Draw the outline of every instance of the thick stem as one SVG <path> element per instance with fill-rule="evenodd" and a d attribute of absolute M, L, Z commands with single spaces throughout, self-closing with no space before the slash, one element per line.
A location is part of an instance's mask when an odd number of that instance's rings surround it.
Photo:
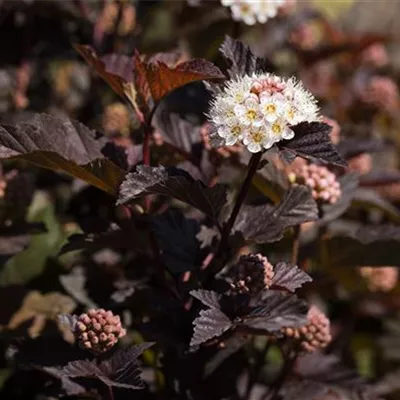
<path fill-rule="evenodd" d="M 109 400 L 114 400 L 114 398 L 112 388 L 111 386 L 108 386 L 108 396 Z"/>
<path fill-rule="evenodd" d="M 294 228 L 294 236 L 292 248 L 292 257 L 291 262 L 293 265 L 297 265 L 298 261 L 299 251 L 300 243 L 300 239 L 301 227 L 302 226 L 298 225 Z"/>
<path fill-rule="evenodd" d="M 254 176 L 257 170 L 260 161 L 262 156 L 261 152 L 252 155 L 250 160 L 246 177 L 241 187 L 239 192 L 233 209 L 227 223 L 222 227 L 221 239 L 217 250 L 215 256 L 216 263 L 210 268 L 209 273 L 210 278 L 220 271 L 223 267 L 226 262 L 226 257 L 221 257 L 226 251 L 226 247 L 228 246 L 230 234 L 240 210 L 243 203 L 249 190 Z"/>
<path fill-rule="evenodd" d="M 242 205 L 244 201 L 252 182 L 252 180 L 257 170 L 262 154 L 261 152 L 252 155 L 250 160 L 247 175 L 243 183 L 236 200 L 235 205 L 233 209 L 229 219 L 224 229 L 223 234 L 225 237 L 229 237 L 229 235 L 233 227 Z M 223 239 L 222 237 L 221 243 Z"/>

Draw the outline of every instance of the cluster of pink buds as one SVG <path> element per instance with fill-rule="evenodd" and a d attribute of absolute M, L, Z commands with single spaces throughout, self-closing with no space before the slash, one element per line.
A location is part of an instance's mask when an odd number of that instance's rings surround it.
<path fill-rule="evenodd" d="M 312 190 L 312 194 L 314 199 L 323 203 L 335 204 L 341 196 L 341 189 L 340 184 L 337 180 L 335 174 L 331 172 L 325 167 L 314 164 L 302 166 L 299 170 L 289 174 L 289 180 L 294 184 L 300 184 L 309 186 Z"/>
<path fill-rule="evenodd" d="M 277 93 L 282 93 L 286 87 L 284 83 L 280 80 L 275 77 L 268 77 L 265 79 L 259 79 L 254 82 L 251 87 L 250 92 L 259 95 L 263 93 L 270 95 Z"/>
<path fill-rule="evenodd" d="M 398 279 L 398 268 L 391 266 L 374 267 L 370 266 L 359 267 L 359 271 L 362 277 L 366 280 L 369 290 L 376 292 L 376 291 L 387 292 L 391 290 L 396 286 Z"/>
<path fill-rule="evenodd" d="M 75 331 L 75 335 L 80 346 L 95 353 L 102 353 L 112 348 L 118 341 L 122 337 L 126 335 L 126 331 L 121 324 L 120 317 L 115 315 L 110 311 L 106 311 L 103 309 L 93 309 L 85 313 L 81 314 L 78 318 Z"/>
<path fill-rule="evenodd" d="M 318 349 L 326 347 L 332 339 L 330 331 L 330 321 L 317 307 L 311 306 L 307 315 L 307 324 L 299 328 L 283 328 L 282 333 L 286 336 L 298 340 L 302 349 L 308 352 L 314 351 Z"/>
<path fill-rule="evenodd" d="M 265 289 L 267 289 L 271 286 L 274 273 L 273 266 L 268 261 L 268 259 L 260 254 L 251 254 L 247 255 L 241 256 L 239 260 L 231 270 L 232 281 L 230 284 L 233 293 L 248 293 L 255 294 Z"/>

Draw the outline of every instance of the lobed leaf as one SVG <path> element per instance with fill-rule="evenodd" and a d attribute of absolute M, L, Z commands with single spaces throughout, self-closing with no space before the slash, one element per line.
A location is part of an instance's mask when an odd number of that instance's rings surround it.
<path fill-rule="evenodd" d="M 149 194 L 154 194 L 173 197 L 196 208 L 217 221 L 220 212 L 226 201 L 226 190 L 225 186 L 217 185 L 210 187 L 205 186 L 201 181 L 194 180 L 189 174 L 182 170 L 175 168 L 171 168 L 143 166 L 138 166 L 137 172 L 133 173 L 127 175 L 125 181 L 121 184 L 120 189 L 119 198 L 117 204 L 123 204 Z"/>
<path fill-rule="evenodd" d="M 216 308 L 211 308 L 209 309 L 200 311 L 200 315 L 193 322 L 194 326 L 194 330 L 193 335 L 191 339 L 190 345 L 191 347 L 200 345 L 200 344 L 204 343 L 213 338 L 221 336 L 221 335 L 232 327 L 232 323 L 228 317 L 220 310 Z"/>
<path fill-rule="evenodd" d="M 277 291 L 267 291 L 263 297 L 262 302 L 256 307 L 246 316 L 241 320 L 241 324 L 252 329 L 264 331 L 268 333 L 277 331 L 284 327 L 300 327 L 306 323 L 306 316 L 308 309 L 307 303 L 296 296 L 283 294 Z"/>
<path fill-rule="evenodd" d="M 95 51 L 91 46 L 85 45 L 74 45 L 75 48 L 85 60 L 116 93 L 123 98 L 127 98 L 134 104 L 136 101 L 136 92 L 132 83 L 133 79 L 134 63 L 134 57 L 130 57 L 122 54 L 107 54 L 102 57 L 98 57 Z"/>
<path fill-rule="evenodd" d="M 220 304 L 219 304 L 221 297 L 221 295 L 216 292 L 202 289 L 197 289 L 199 290 L 194 290 L 190 292 L 190 295 L 194 297 L 200 301 L 205 305 L 211 308 L 215 308 L 219 309 L 220 308 Z"/>
<path fill-rule="evenodd" d="M 281 287 L 291 292 L 293 292 L 304 284 L 313 280 L 308 274 L 301 270 L 298 266 L 281 262 L 280 262 L 275 265 L 274 270 L 274 275 L 272 281 L 272 287 Z"/>
<path fill-rule="evenodd" d="M 153 99 L 156 102 L 160 101 L 163 97 L 178 88 L 193 82 L 206 80 L 221 79 L 225 78 L 221 71 L 216 66 L 210 62 L 202 59 L 195 59 L 189 61 L 183 62 L 172 68 L 170 68 L 164 63 L 159 61 L 148 63 L 143 63 L 143 67 L 149 89 Z"/>
<path fill-rule="evenodd" d="M 50 367 L 46 368 L 49 372 L 58 374 L 61 379 L 91 378 L 99 380 L 109 387 L 117 387 L 132 390 L 142 389 L 144 384 L 140 377 L 140 371 L 137 358 L 147 349 L 153 345 L 152 343 L 143 343 L 143 344 L 122 349 L 118 349 L 111 357 L 102 361 L 90 360 L 83 360 L 73 361 L 62 367 Z"/>
<path fill-rule="evenodd" d="M 310 189 L 304 186 L 292 186 L 286 194 L 281 203 L 275 206 L 268 205 L 243 207 L 234 226 L 234 230 L 241 232 L 246 240 L 251 240 L 257 243 L 273 242 L 280 240 L 283 236 L 285 230 L 290 227 L 295 226 L 308 221 L 312 221 L 318 219 L 318 209 L 317 204 L 313 198 Z"/>
<path fill-rule="evenodd" d="M 294 138 L 288 141 L 282 141 L 277 144 L 281 156 L 285 162 L 289 163 L 293 162 L 296 156 L 299 156 L 308 159 L 336 165 L 343 167 L 347 166 L 345 161 L 332 143 L 329 134 L 332 128 L 330 125 L 320 122 L 303 122 L 292 127 L 295 134 Z"/>
<path fill-rule="evenodd" d="M 107 159 L 103 157 L 102 149 L 108 140 L 76 121 L 63 117 L 59 117 L 43 114 L 35 114 L 33 118 L 27 122 L 18 123 L 14 126 L 0 125 L 0 158 L 13 158 L 22 159 L 40 167 L 63 172 L 80 179 L 110 194 L 115 194 L 124 174 L 123 170 Z"/>
<path fill-rule="evenodd" d="M 226 36 L 224 41 L 221 46 L 220 51 L 225 58 L 231 63 L 228 73 L 231 78 L 247 75 L 251 75 L 257 72 L 268 72 L 273 70 L 274 68 L 273 64 L 269 61 L 255 56 L 252 52 L 250 48 L 239 41 L 234 39 L 229 36 Z"/>

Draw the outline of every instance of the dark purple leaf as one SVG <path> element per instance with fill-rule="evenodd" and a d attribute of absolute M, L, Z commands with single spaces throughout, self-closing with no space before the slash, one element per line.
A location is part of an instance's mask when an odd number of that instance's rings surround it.
<path fill-rule="evenodd" d="M 326 204 L 321 206 L 322 212 L 322 220 L 325 222 L 333 221 L 345 213 L 350 206 L 359 184 L 359 173 L 347 173 L 338 179 L 341 189 L 341 196 L 337 202 L 333 204 Z"/>
<path fill-rule="evenodd" d="M 61 384 L 61 388 L 63 392 L 69 396 L 74 396 L 83 394 L 88 391 L 82 386 L 70 379 L 56 367 L 42 367 L 43 371 L 56 378 L 60 380 Z"/>
<path fill-rule="evenodd" d="M 167 169 L 161 166 L 160 167 L 138 166 L 137 172 L 128 174 L 125 180 L 121 185 L 119 198 L 117 204 L 122 204 L 149 194 L 156 194 L 166 196 L 174 197 L 193 206 L 212 218 L 216 221 L 221 210 L 226 201 L 226 188 L 221 185 L 216 185 L 212 187 L 207 187 L 200 181 L 196 181 L 188 174 L 184 171 L 175 168 Z"/>
<path fill-rule="evenodd" d="M 221 295 L 213 291 L 212 291 L 200 289 L 198 290 L 194 290 L 190 292 L 191 295 L 200 301 L 205 305 L 211 308 L 215 308 L 219 309 L 220 308 L 220 304 L 219 304 L 221 297 Z"/>
<path fill-rule="evenodd" d="M 75 49 L 78 51 L 88 64 L 92 66 L 96 71 L 118 95 L 124 98 L 130 91 L 128 87 L 129 83 L 132 83 L 133 79 L 134 63 L 134 59 L 135 58 L 120 54 L 108 54 L 100 58 L 97 55 L 92 47 L 85 45 L 75 45 Z"/>
<path fill-rule="evenodd" d="M 248 46 L 244 45 L 243 43 L 228 36 L 226 36 L 220 50 L 223 55 L 231 64 L 228 73 L 231 78 L 240 77 L 246 75 L 251 75 L 257 72 L 271 72 L 274 68 L 271 62 L 255 56 Z"/>
<path fill-rule="evenodd" d="M 194 327 L 194 332 L 190 344 L 191 347 L 197 346 L 213 338 L 221 336 L 221 335 L 232 327 L 232 323 L 230 320 L 223 312 L 216 308 L 211 308 L 209 309 L 200 311 L 200 315 L 193 321 Z"/>
<path fill-rule="evenodd" d="M 360 177 L 360 186 L 369 187 L 373 187 L 385 185 L 395 184 L 400 182 L 400 171 L 394 170 L 389 171 L 374 169 L 369 173 Z"/>
<path fill-rule="evenodd" d="M 61 378 L 75 379 L 76 378 L 86 378 L 97 379 L 101 381 L 106 385 L 110 387 L 118 387 L 133 390 L 138 389 L 142 389 L 144 385 L 140 377 L 140 371 L 137 359 L 144 351 L 153 345 L 152 343 L 144 343 L 144 344 L 116 350 L 111 357 L 102 361 L 91 360 L 93 361 L 83 360 L 73 361 L 62 367 L 48 367 L 49 372 L 58 373 Z"/>
<path fill-rule="evenodd" d="M 304 284 L 313 280 L 308 274 L 301 270 L 298 266 L 281 262 L 279 262 L 274 268 L 274 274 L 272 282 L 272 287 L 276 286 L 287 289 L 289 291 L 293 292 Z"/>
<path fill-rule="evenodd" d="M 388 147 L 388 143 L 382 139 L 376 138 L 367 138 L 349 137 L 339 142 L 337 146 L 339 153 L 347 160 L 353 157 L 355 157 L 363 153 L 368 153 L 382 151 Z"/>
<path fill-rule="evenodd" d="M 258 243 L 272 242 L 280 240 L 283 236 L 284 232 L 287 228 L 295 226 L 308 221 L 312 221 L 318 219 L 318 209 L 317 204 L 313 198 L 310 189 L 304 186 L 299 185 L 290 188 L 283 199 L 282 202 L 275 206 L 268 205 L 258 206 L 248 206 L 243 208 L 239 215 L 233 230 L 241 232 L 246 240 L 252 240 Z"/>
<path fill-rule="evenodd" d="M 229 358 L 234 354 L 240 350 L 251 338 L 244 336 L 233 336 L 224 340 L 225 347 L 223 349 L 219 350 L 217 354 L 206 364 L 204 374 L 205 379 L 210 376 Z"/>
<path fill-rule="evenodd" d="M 102 150 L 108 140 L 80 123 L 64 117 L 56 117 L 44 114 L 36 114 L 31 120 L 11 126 L 0 125 L 0 158 L 19 158 L 44 168 L 63 172 L 85 181 L 109 193 L 114 194 L 122 179 L 124 171 L 103 156 Z"/>
<path fill-rule="evenodd" d="M 378 210 L 382 212 L 390 219 L 394 222 L 400 222 L 400 214 L 397 208 L 395 207 L 389 202 L 382 197 L 381 197 L 379 193 L 373 190 L 365 188 L 358 188 L 355 192 L 351 204 L 351 208 L 361 208 L 369 210 Z"/>
<path fill-rule="evenodd" d="M 163 259 L 168 270 L 173 274 L 180 274 L 186 271 L 192 271 L 200 268 L 202 260 L 199 243 L 196 236 L 200 228 L 199 223 L 193 219 L 188 219 L 178 210 L 170 210 L 160 215 L 152 217 L 152 226 Z"/>
<path fill-rule="evenodd" d="M 384 225 L 366 225 L 354 232 L 351 231 L 331 237 L 323 241 L 324 250 L 326 255 L 326 261 L 330 267 L 347 266 L 360 266 L 364 265 L 373 266 L 380 266 L 387 265 L 400 266 L 400 255 L 398 250 L 400 241 L 400 227 L 392 225 Z"/>
<path fill-rule="evenodd" d="M 308 159 L 336 165 L 346 167 L 347 165 L 345 161 L 338 152 L 334 145 L 332 143 L 329 134 L 332 128 L 330 125 L 320 122 L 303 122 L 292 127 L 295 134 L 294 139 L 279 142 L 277 146 L 280 151 L 281 157 L 288 163 L 293 162 L 296 156 L 299 156 Z"/>
<path fill-rule="evenodd" d="M 177 114 L 168 113 L 168 110 L 161 110 L 163 111 L 156 115 L 155 125 L 159 130 L 165 141 L 182 150 L 190 154 L 192 151 L 192 146 L 196 143 L 200 142 L 201 139 L 198 125 L 196 126 L 182 118 Z"/>
<path fill-rule="evenodd" d="M 277 331 L 284 327 L 300 327 L 306 323 L 306 316 L 308 309 L 307 303 L 296 296 L 283 294 L 277 291 L 267 291 L 263 297 L 262 302 L 256 307 L 246 316 L 241 320 L 241 324 L 249 328 L 259 331 L 264 331 L 268 333 Z"/>
<path fill-rule="evenodd" d="M 315 352 L 313 353 L 305 354 L 298 358 L 296 365 L 296 374 L 305 379 L 316 382 L 335 385 L 348 388 L 362 385 L 364 381 L 356 372 L 356 371 L 342 365 L 338 357 L 332 354 L 327 355 L 320 352 Z"/>

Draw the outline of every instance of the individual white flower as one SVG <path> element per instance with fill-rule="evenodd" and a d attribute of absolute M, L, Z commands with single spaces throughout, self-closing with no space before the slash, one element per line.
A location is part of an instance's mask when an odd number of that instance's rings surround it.
<path fill-rule="evenodd" d="M 294 137 L 294 133 L 283 119 L 279 119 L 281 120 L 275 120 L 270 126 L 269 124 L 268 130 L 270 133 L 272 143 L 275 143 L 281 141 L 282 139 L 286 140 L 290 140 Z"/>
<path fill-rule="evenodd" d="M 225 97 L 231 99 L 229 100 L 238 103 L 243 103 L 248 96 L 251 89 L 253 83 L 253 79 L 249 76 L 243 76 L 245 77 L 228 82 L 227 87 L 225 91 L 227 96 Z"/>
<path fill-rule="evenodd" d="M 218 135 L 226 140 L 225 141 L 225 142 L 227 146 L 231 146 L 237 143 L 237 141 L 242 139 L 245 133 L 243 125 L 242 125 L 237 121 L 238 122 L 228 125 L 222 125 L 218 130 Z"/>
<path fill-rule="evenodd" d="M 213 109 L 212 118 L 215 123 L 220 125 L 225 124 L 233 124 L 237 120 L 234 109 L 236 103 L 232 99 L 225 97 L 220 97 L 216 99 L 213 105 Z"/>
<path fill-rule="evenodd" d="M 279 8 L 287 1 L 285 0 L 262 0 L 254 3 L 258 4 L 257 5 L 257 21 L 260 23 L 266 23 L 268 19 L 273 18 L 277 15 Z"/>
<path fill-rule="evenodd" d="M 239 120 L 241 124 L 247 127 L 255 126 L 259 126 L 263 125 L 263 116 L 261 112 L 260 107 L 259 101 L 257 96 L 253 94 L 249 94 L 249 95 L 246 99 L 243 104 L 239 104 L 234 107 L 235 115 Z"/>
<path fill-rule="evenodd" d="M 253 25 L 257 22 L 257 18 L 256 3 L 250 0 L 240 0 L 231 5 L 232 18 L 237 21 L 242 21 L 248 25 Z"/>
<path fill-rule="evenodd" d="M 259 126 L 257 127 L 253 127 L 246 132 L 244 136 L 243 142 L 250 152 L 255 153 L 260 152 L 264 148 L 268 149 L 268 148 L 272 147 L 273 143 L 267 131 L 266 126 Z"/>
<path fill-rule="evenodd" d="M 284 115 L 288 107 L 284 97 L 280 95 L 272 95 L 266 94 L 268 95 L 260 96 L 260 109 L 264 117 L 267 122 L 273 122 L 279 118 Z"/>

